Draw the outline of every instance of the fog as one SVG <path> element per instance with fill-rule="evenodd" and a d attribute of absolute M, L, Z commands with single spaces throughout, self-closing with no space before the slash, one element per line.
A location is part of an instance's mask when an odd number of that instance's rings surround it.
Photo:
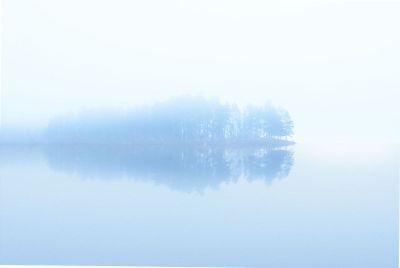
<path fill-rule="evenodd" d="M 400 59 L 398 30 L 400 5 L 394 2 L 354 1 L 286 1 L 280 4 L 267 1 L 174 1 L 28 0 L 3 0 L 1 126 L 19 125 L 44 127 L 53 118 L 87 109 L 102 109 L 135 107 L 160 101 L 184 94 L 191 94 L 218 98 L 227 103 L 259 105 L 268 101 L 287 109 L 295 123 L 295 140 L 336 140 L 399 141 L 400 134 L 398 101 L 400 97 Z"/>

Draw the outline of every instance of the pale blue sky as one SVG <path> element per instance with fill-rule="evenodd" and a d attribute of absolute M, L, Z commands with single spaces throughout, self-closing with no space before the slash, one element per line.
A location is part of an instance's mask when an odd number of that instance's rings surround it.
<path fill-rule="evenodd" d="M 380 2 L 346 1 L 206 1 L 195 1 L 49 0 L 3 0 L 2 67 L 2 95 L 1 104 L 3 125 L 14 124 L 45 125 L 49 118 L 85 108 L 122 107 L 152 102 L 185 93 L 220 97 L 223 101 L 257 104 L 269 100 L 288 109 L 295 122 L 296 138 L 300 140 L 316 139 L 355 140 L 400 140 L 400 36 L 397 29 L 400 24 L 400 3 L 395 1 Z"/>

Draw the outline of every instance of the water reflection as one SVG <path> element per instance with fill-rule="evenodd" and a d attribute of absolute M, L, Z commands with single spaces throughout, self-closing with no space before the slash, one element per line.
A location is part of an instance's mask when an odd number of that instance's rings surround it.
<path fill-rule="evenodd" d="M 267 103 L 261 106 L 247 106 L 240 109 L 238 105 L 220 102 L 217 98 L 204 98 L 200 96 L 179 96 L 152 105 L 112 110 L 88 110 L 52 119 L 44 129 L 29 131 L 18 129 L 0 129 L 0 144 L 14 144 L 39 146 L 51 168 L 69 173 L 74 173 L 83 178 L 97 178 L 108 179 L 129 178 L 137 180 L 143 180 L 166 185 L 171 188 L 185 191 L 202 190 L 208 187 L 216 187 L 223 182 L 234 182 L 243 177 L 249 180 L 263 180 L 267 182 L 287 175 L 293 162 L 293 152 L 285 147 L 292 145 L 293 122 L 288 112 L 282 108 Z"/>
<path fill-rule="evenodd" d="M 48 163 L 51 168 L 71 174 L 76 174 L 83 178 L 92 179 L 96 178 L 105 179 L 115 179 L 128 178 L 136 180 L 150 181 L 158 184 L 162 184 L 174 189 L 182 191 L 200 191 L 208 187 L 215 188 L 223 182 L 235 182 L 242 176 L 248 180 L 263 180 L 268 183 L 275 179 L 287 176 L 293 163 L 293 151 L 287 148 L 242 147 L 210 146 L 142 146 L 102 145 L 48 145 L 43 148 Z"/>

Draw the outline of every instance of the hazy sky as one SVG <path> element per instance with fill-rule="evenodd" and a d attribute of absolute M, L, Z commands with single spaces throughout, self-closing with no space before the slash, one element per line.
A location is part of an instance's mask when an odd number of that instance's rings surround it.
<path fill-rule="evenodd" d="M 181 94 L 201 94 L 243 104 L 270 101 L 287 109 L 294 119 L 297 139 L 329 139 L 400 140 L 400 134 L 400 3 L 393 1 L 247 1 L 199 1 L 65 0 L 3 0 L 2 65 L 2 90 L 1 107 L 3 124 L 45 124 L 50 117 L 87 108 L 128 106 L 152 102 Z"/>

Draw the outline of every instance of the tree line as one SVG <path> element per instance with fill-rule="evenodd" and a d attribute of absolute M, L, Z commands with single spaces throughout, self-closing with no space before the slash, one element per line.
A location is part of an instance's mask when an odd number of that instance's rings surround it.
<path fill-rule="evenodd" d="M 73 116 L 58 118 L 50 122 L 45 132 L 45 140 L 52 142 L 110 143 L 198 143 L 202 144 L 219 143 L 255 143 L 287 138 L 293 136 L 293 122 L 286 110 L 267 104 L 259 107 L 251 106 L 240 108 L 235 104 L 224 104 L 216 99 L 209 99 L 202 97 L 190 97 L 186 96 L 171 99 L 149 106 L 133 108 L 125 110 L 103 111 L 86 111 Z"/>

